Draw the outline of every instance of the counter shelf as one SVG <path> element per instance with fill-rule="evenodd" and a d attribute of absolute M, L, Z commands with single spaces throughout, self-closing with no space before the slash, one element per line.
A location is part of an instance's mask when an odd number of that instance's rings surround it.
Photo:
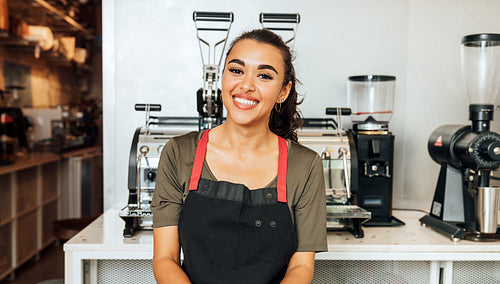
<path fill-rule="evenodd" d="M 399 281 L 426 283 L 439 283 L 440 279 L 444 279 L 444 283 L 449 283 L 453 280 L 461 282 L 466 281 L 479 283 L 500 282 L 500 242 L 476 242 L 466 241 L 454 242 L 434 231 L 421 225 L 418 220 L 423 216 L 424 212 L 394 210 L 394 215 L 406 223 L 406 226 L 394 227 L 365 227 L 365 238 L 356 238 L 347 231 L 328 232 L 328 252 L 316 253 L 315 274 L 313 283 L 330 283 L 350 281 L 357 283 L 369 282 L 380 283 Z M 122 233 L 124 222 L 118 217 L 118 210 L 109 210 L 64 245 L 65 257 L 65 282 L 70 283 L 81 283 L 83 278 L 93 283 L 134 278 L 141 283 L 154 283 L 151 264 L 153 245 L 152 231 L 139 231 L 131 238 L 123 238 Z"/>

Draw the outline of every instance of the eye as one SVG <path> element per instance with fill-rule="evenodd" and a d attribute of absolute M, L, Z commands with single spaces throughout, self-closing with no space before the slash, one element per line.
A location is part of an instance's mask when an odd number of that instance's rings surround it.
<path fill-rule="evenodd" d="M 228 70 L 230 72 L 234 74 L 240 75 L 238 74 L 243 74 L 243 71 L 241 69 L 233 67 L 229 67 Z"/>
<path fill-rule="evenodd" d="M 273 76 L 265 73 L 262 73 L 258 75 L 258 77 L 264 80 L 272 80 L 273 78 Z"/>

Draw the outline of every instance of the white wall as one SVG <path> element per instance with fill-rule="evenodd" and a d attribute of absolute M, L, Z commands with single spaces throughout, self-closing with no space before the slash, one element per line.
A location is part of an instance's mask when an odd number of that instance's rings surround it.
<path fill-rule="evenodd" d="M 427 154 L 427 140 L 431 132 L 441 124 L 467 124 L 467 101 L 462 85 L 459 54 L 461 37 L 466 34 L 484 32 L 500 32 L 500 22 L 496 19 L 500 11 L 500 2 L 493 0 L 363 0 L 255 1 L 192 0 L 188 1 L 158 0 L 139 1 L 129 0 L 103 0 L 103 33 L 104 181 L 105 209 L 124 207 L 128 196 L 127 182 L 129 149 L 134 129 L 142 124 L 144 114 L 132 110 L 136 102 L 162 103 L 162 116 L 196 116 L 195 92 L 201 85 L 202 65 L 192 17 L 192 11 L 233 11 L 235 18 L 230 35 L 231 39 L 243 31 L 260 27 L 258 16 L 260 12 L 301 13 L 301 20 L 295 44 L 297 74 L 303 84 L 299 90 L 306 95 L 301 109 L 305 117 L 324 117 L 324 108 L 334 106 L 346 106 L 346 78 L 351 75 L 370 74 L 393 75 L 397 77 L 394 113 L 390 126 L 396 137 L 394 207 L 429 209 L 439 168 Z"/>
<path fill-rule="evenodd" d="M 396 154 L 397 163 L 395 168 L 398 186 L 394 196 L 395 206 L 408 208 L 419 207 L 429 211 L 439 170 L 439 165 L 433 162 L 427 153 L 427 141 L 431 133 L 439 126 L 445 124 L 469 124 L 468 117 L 468 101 L 462 78 L 460 62 L 460 39 L 465 35 L 477 33 L 500 33 L 500 22 L 496 17 L 500 11 L 500 1 L 488 0 L 449 0 L 427 1 L 412 0 L 409 11 L 408 50 L 406 100 L 406 107 L 400 108 L 406 112 L 401 118 L 404 122 L 404 134 L 399 135 L 401 142 L 399 150 Z M 500 113 L 496 112 L 496 121 L 492 126 L 492 130 L 499 132 Z M 500 103 L 497 97 L 496 105 Z"/>

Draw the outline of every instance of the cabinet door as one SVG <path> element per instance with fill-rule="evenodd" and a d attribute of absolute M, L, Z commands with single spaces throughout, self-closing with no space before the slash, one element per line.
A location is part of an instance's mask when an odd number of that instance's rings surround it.
<path fill-rule="evenodd" d="M 11 175 L 9 174 L 0 175 L 0 226 L 4 221 L 9 221 L 12 217 L 12 208 L 11 203 L 12 199 L 11 192 Z"/>
<path fill-rule="evenodd" d="M 57 200 L 47 204 L 43 207 L 43 220 L 42 241 L 42 245 L 44 246 L 56 239 L 53 236 L 53 223 L 57 218 L 57 213 L 58 207 Z"/>
<path fill-rule="evenodd" d="M 0 226 L 0 280 L 3 274 L 8 273 L 12 266 L 12 242 L 11 238 L 12 234 L 12 223 L 8 223 L 3 226 Z"/>
<path fill-rule="evenodd" d="M 18 264 L 21 264 L 37 253 L 38 249 L 37 243 L 38 235 L 37 210 L 34 211 L 18 219 L 17 228 L 17 260 Z"/>
<path fill-rule="evenodd" d="M 45 164 L 42 168 L 42 177 L 43 181 L 42 186 L 42 198 L 43 204 L 57 197 L 58 193 L 58 161 L 53 163 Z"/>
<path fill-rule="evenodd" d="M 38 206 L 37 195 L 37 188 L 38 184 L 37 179 L 37 167 L 31 168 L 16 172 L 17 196 L 17 215 L 23 214 L 34 209 Z"/>

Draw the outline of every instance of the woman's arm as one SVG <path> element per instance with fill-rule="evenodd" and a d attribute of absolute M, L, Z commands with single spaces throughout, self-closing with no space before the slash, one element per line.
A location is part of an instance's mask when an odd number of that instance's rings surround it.
<path fill-rule="evenodd" d="M 314 270 L 314 264 L 315 252 L 295 252 L 290 259 L 288 267 L 284 278 L 281 283 L 284 284 L 290 284 L 294 283 L 301 284 L 309 284 L 312 282 Z"/>
<path fill-rule="evenodd" d="M 153 265 L 153 269 L 156 281 L 160 284 L 163 283 L 190 283 L 190 281 L 180 266 L 180 247 L 178 235 L 178 226 L 170 226 L 166 227 L 153 228 L 154 244 Z"/>

